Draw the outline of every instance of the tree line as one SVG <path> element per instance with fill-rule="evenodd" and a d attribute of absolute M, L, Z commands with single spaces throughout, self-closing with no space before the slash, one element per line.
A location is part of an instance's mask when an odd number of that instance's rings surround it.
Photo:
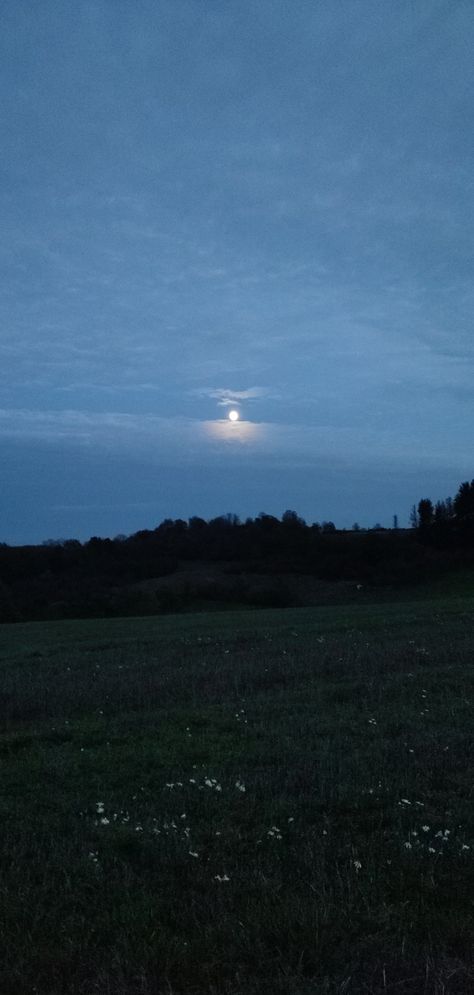
<path fill-rule="evenodd" d="M 474 480 L 462 482 L 454 498 L 449 497 L 444 500 L 439 500 L 434 503 L 430 498 L 422 498 L 417 505 L 413 505 L 410 517 L 411 526 L 416 529 L 420 537 L 425 541 L 453 546 L 459 543 L 470 542 L 474 535 Z"/>
<path fill-rule="evenodd" d="M 424 497 L 412 508 L 410 529 L 389 528 L 338 530 L 332 521 L 309 524 L 294 511 L 287 509 L 280 519 L 264 512 L 243 522 L 233 513 L 206 520 L 195 515 L 189 519 L 165 519 L 157 527 L 111 538 L 94 536 L 84 543 L 74 539 L 48 541 L 42 544 L 14 547 L 0 543 L 0 621 L 6 622 L 34 619 L 158 613 L 164 611 L 189 610 L 206 599 L 216 603 L 229 599 L 240 604 L 300 604 L 290 577 L 313 577 L 329 583 L 341 581 L 359 586 L 388 587 L 417 583 L 459 566 L 474 565 L 474 481 L 461 484 L 455 498 L 434 502 Z M 150 583 L 174 575 L 196 561 L 221 565 L 221 573 L 240 579 L 232 585 L 217 582 L 205 588 L 191 581 L 177 594 L 176 586 Z M 253 574 L 269 577 L 267 587 L 257 595 L 246 579 Z"/>

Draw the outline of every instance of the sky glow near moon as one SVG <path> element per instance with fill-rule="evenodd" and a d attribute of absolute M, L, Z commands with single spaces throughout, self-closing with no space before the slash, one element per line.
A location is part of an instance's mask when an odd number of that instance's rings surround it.
<path fill-rule="evenodd" d="M 254 445 L 262 442 L 266 435 L 264 428 L 262 424 L 242 420 L 232 421 L 227 416 L 226 418 L 202 422 L 201 425 L 204 432 L 204 437 L 206 437 L 214 442 L 225 443 L 229 443 L 233 446 L 238 443 L 247 444 L 251 443 Z"/>

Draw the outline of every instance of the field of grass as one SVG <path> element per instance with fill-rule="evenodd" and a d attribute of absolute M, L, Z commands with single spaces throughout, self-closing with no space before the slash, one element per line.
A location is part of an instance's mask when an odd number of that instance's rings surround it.
<path fill-rule="evenodd" d="M 2 995 L 316 995 L 351 993 L 381 995 L 457 995 L 474 992 L 474 782 L 473 778 L 474 598 L 461 597 L 440 601 L 84 621 L 7 625 L 0 628 L 1 773 L 0 988 Z"/>

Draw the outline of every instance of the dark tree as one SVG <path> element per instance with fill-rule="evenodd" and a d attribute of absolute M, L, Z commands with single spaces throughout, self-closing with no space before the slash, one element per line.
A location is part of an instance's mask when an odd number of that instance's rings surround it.
<path fill-rule="evenodd" d="M 292 510 L 286 510 L 282 517 L 282 522 L 285 526 L 300 527 L 305 527 L 305 520 L 298 516 L 296 512 Z"/>
<path fill-rule="evenodd" d="M 449 520 L 449 516 L 447 507 L 445 501 L 437 501 L 434 508 L 434 524 L 438 526 L 443 525 Z"/>
<path fill-rule="evenodd" d="M 418 526 L 420 530 L 424 530 L 428 528 L 432 525 L 434 518 L 434 508 L 431 500 L 427 498 L 420 500 L 418 506 Z"/>
<path fill-rule="evenodd" d="M 259 528 L 267 531 L 271 531 L 280 528 L 280 521 L 275 517 L 271 515 L 261 512 L 257 517 L 255 521 L 255 525 Z"/>
<path fill-rule="evenodd" d="M 197 531 L 201 531 L 207 527 L 207 522 L 200 517 L 196 516 L 192 516 L 189 520 L 188 525 L 189 529 L 195 532 Z"/>
<path fill-rule="evenodd" d="M 470 483 L 466 481 L 460 485 L 459 489 L 454 499 L 453 505 L 455 514 L 458 519 L 462 519 L 472 515 L 474 515 L 474 479 Z"/>

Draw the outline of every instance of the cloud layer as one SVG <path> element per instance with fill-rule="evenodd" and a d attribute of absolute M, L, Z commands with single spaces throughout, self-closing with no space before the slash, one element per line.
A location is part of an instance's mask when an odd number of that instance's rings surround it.
<path fill-rule="evenodd" d="M 285 466 L 289 505 L 298 467 L 346 466 L 355 482 L 359 467 L 396 467 L 411 496 L 414 467 L 420 467 L 419 488 L 435 485 L 437 466 L 471 476 L 474 347 L 472 123 L 474 9 L 463 3 L 381 4 L 376 0 L 341 6 L 331 0 L 289 5 L 283 0 L 230 0 L 224 5 L 149 0 L 116 8 L 109 0 L 79 1 L 70 9 L 48 0 L 36 8 L 6 1 L 0 40 L 3 187 L 1 198 L 3 240 L 0 249 L 0 435 L 6 446 L 17 446 L 19 466 L 26 446 L 37 443 L 52 467 L 56 453 L 115 453 L 119 459 L 194 468 L 220 466 L 240 474 L 250 505 L 254 475 L 262 468 L 271 498 L 276 484 L 267 467 Z M 26 499 L 34 484 L 27 461 L 5 512 L 32 515 Z M 242 419 L 233 430 L 222 416 L 230 406 L 238 406 Z M 384 470 L 387 503 L 392 484 Z"/>

